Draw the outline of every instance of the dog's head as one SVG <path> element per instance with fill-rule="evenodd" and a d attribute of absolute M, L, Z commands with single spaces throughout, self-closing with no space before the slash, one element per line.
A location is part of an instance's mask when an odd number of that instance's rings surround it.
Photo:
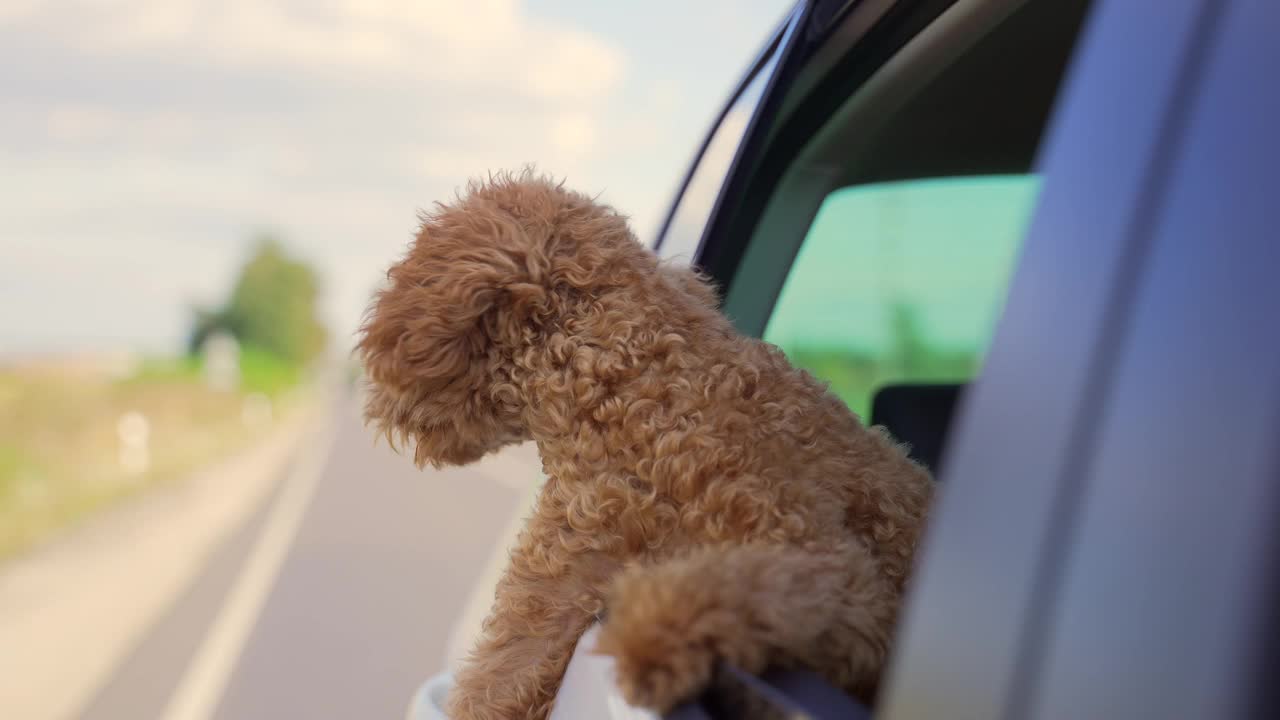
<path fill-rule="evenodd" d="M 388 285 L 374 297 L 358 344 L 370 383 L 365 417 L 393 441 L 404 438 L 416 444 L 415 462 L 439 465 L 469 463 L 504 445 L 528 439 L 520 380 L 528 375 L 528 350 L 543 346 L 552 329 L 565 330 L 573 309 L 588 306 L 600 286 L 630 283 L 636 275 L 655 275 L 657 261 L 634 239 L 623 215 L 528 171 L 475 182 L 452 204 L 440 204 L 422 219 L 421 229 L 404 258 L 388 271 Z"/>

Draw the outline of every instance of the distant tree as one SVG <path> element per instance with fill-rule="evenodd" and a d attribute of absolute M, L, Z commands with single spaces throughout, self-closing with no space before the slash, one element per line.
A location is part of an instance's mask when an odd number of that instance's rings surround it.
<path fill-rule="evenodd" d="M 188 353 L 192 355 L 198 354 L 208 337 L 217 331 L 227 331 L 226 324 L 221 311 L 198 307 L 193 307 L 192 312 L 193 316 L 192 329 L 188 336 Z"/>
<path fill-rule="evenodd" d="M 189 346 L 195 353 L 211 333 L 219 330 L 229 332 L 244 346 L 252 346 L 271 353 L 291 363 L 302 364 L 312 359 L 323 349 L 326 333 L 318 318 L 319 279 L 313 269 L 305 263 L 289 256 L 276 238 L 266 235 L 259 239 L 253 253 L 241 270 L 226 304 L 217 311 L 196 310 Z"/>
<path fill-rule="evenodd" d="M 937 345 L 929 338 L 922 325 L 919 308 L 903 300 L 891 304 L 889 308 L 890 349 L 886 371 L 895 378 L 927 379 L 937 381 L 950 381 L 971 376 L 977 369 L 977 354 L 973 348 L 965 347 L 948 348 Z"/>
<path fill-rule="evenodd" d="M 904 301 L 892 302 L 888 309 L 890 334 L 889 366 L 898 374 L 913 375 L 921 371 L 921 365 L 926 362 L 932 353 L 932 349 L 922 331 L 918 311 L 914 306 Z"/>

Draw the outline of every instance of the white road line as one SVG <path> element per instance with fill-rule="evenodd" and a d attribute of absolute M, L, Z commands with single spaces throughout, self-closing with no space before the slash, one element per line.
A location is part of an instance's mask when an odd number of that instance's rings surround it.
<path fill-rule="evenodd" d="M 241 572 L 160 717 L 164 720 L 209 720 L 215 711 L 251 631 L 254 627 L 305 514 L 329 455 L 335 428 L 332 416 L 327 416 L 311 436 L 298 444 L 298 457 L 280 492 Z"/>

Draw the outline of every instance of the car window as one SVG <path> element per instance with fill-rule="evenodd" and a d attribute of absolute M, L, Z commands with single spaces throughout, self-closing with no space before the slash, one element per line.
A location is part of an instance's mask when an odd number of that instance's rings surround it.
<path fill-rule="evenodd" d="M 887 384 L 905 382 L 957 382 L 972 377 L 986 351 L 1040 183 L 1033 174 L 921 180 L 858 186 L 839 190 L 826 197 L 794 261 L 764 333 L 764 339 L 781 347 L 794 363 L 830 383 L 831 389 L 859 415 L 867 418 L 875 391 Z"/>
<path fill-rule="evenodd" d="M 654 245 L 659 256 L 665 259 L 682 259 L 690 263 L 697 253 L 706 227 L 725 179 L 731 169 L 745 134 L 777 65 L 784 40 L 771 47 L 713 130 L 694 167 Z"/>
<path fill-rule="evenodd" d="M 763 90 L 765 76 L 757 75 L 728 112 L 713 134 L 689 181 L 675 208 L 666 231 L 659 240 L 658 254 L 665 259 L 683 258 L 690 261 L 696 254 L 706 225 L 720 190 L 744 135 L 753 109 Z"/>

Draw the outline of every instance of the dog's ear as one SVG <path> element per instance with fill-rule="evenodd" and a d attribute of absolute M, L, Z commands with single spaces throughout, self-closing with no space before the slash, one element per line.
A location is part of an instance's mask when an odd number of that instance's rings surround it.
<path fill-rule="evenodd" d="M 408 254 L 388 271 L 388 286 L 377 294 L 364 323 L 359 347 L 372 380 L 386 387 L 403 389 L 412 386 L 421 391 L 438 390 L 467 374 L 493 343 L 501 341 L 505 333 L 515 331 L 546 299 L 538 277 L 545 262 L 527 235 L 527 230 L 509 214 L 479 203 L 461 207 L 440 207 L 437 213 L 424 217 L 418 235 Z"/>
<path fill-rule="evenodd" d="M 635 277 L 652 271 L 652 261 L 634 239 L 621 215 L 585 196 L 565 189 L 559 184 L 527 172 L 471 183 L 463 196 L 423 217 L 419 233 L 405 257 L 388 271 L 388 285 L 375 296 L 362 329 L 358 346 L 370 381 L 364 414 L 390 437 L 414 438 L 417 460 L 460 465 L 523 435 L 520 383 L 522 350 L 540 346 L 540 334 L 572 312 L 596 312 L 601 289 L 626 287 Z"/>
<path fill-rule="evenodd" d="M 398 439 L 414 442 L 417 464 L 462 465 L 523 437 L 517 393 L 512 383 L 511 365 L 501 345 L 514 342 L 529 328 L 531 315 L 545 304 L 546 292 L 538 281 L 543 263 L 524 223 L 507 212 L 479 201 L 438 207 L 437 212 L 423 217 L 421 228 L 408 253 L 388 271 L 386 287 L 377 293 L 367 313 L 358 346 L 370 381 L 364 414 L 396 446 Z"/>

